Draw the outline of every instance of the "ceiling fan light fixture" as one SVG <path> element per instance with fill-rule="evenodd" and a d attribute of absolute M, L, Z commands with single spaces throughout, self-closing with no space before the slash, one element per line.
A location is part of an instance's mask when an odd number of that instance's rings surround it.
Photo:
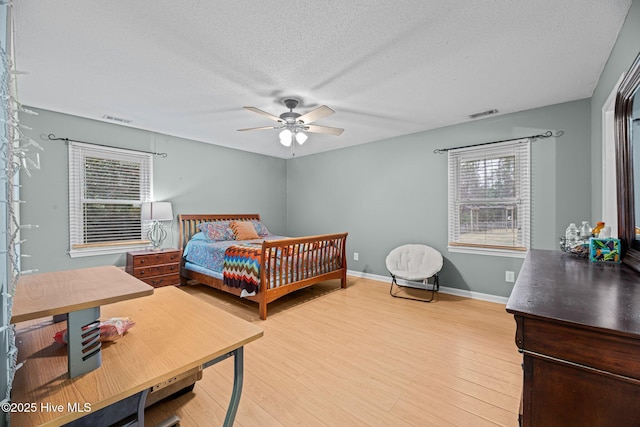
<path fill-rule="evenodd" d="M 237 131 L 248 131 L 274 129 L 278 130 L 280 143 L 285 147 L 290 148 L 293 156 L 296 143 L 301 146 L 308 140 L 308 133 L 316 133 L 333 135 L 337 136 L 341 135 L 344 129 L 310 124 L 314 122 L 335 113 L 335 111 L 325 105 L 322 105 L 304 114 L 292 111 L 299 105 L 299 100 L 292 98 L 287 98 L 282 100 L 289 111 L 283 113 L 278 116 L 272 114 L 254 107 L 245 106 L 244 109 L 279 123 L 275 126 L 267 126 L 239 129 Z"/>
<path fill-rule="evenodd" d="M 279 136 L 280 138 L 280 142 L 283 146 L 287 147 L 291 146 L 293 136 L 291 131 L 289 129 L 285 129 L 280 132 Z"/>
<path fill-rule="evenodd" d="M 295 138 L 299 145 L 302 145 L 308 138 L 308 136 L 303 132 L 296 132 L 296 134 Z"/>

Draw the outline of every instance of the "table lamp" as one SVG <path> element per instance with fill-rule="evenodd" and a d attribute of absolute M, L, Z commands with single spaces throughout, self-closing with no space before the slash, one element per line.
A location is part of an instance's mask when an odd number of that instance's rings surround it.
<path fill-rule="evenodd" d="M 147 234 L 148 238 L 151 242 L 154 250 L 159 249 L 167 235 L 160 221 L 169 221 L 173 220 L 173 216 L 171 204 L 170 202 L 143 202 L 141 208 L 141 219 L 144 221 L 153 221 L 153 223 Z"/>

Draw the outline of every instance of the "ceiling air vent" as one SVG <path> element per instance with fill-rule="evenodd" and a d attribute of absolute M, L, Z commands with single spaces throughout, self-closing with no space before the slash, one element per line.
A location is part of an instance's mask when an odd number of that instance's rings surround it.
<path fill-rule="evenodd" d="M 493 109 L 489 110 L 472 114 L 468 116 L 471 119 L 475 119 L 484 117 L 498 113 L 498 110 L 496 109 Z"/>
<path fill-rule="evenodd" d="M 119 123 L 129 124 L 133 121 L 131 120 L 122 118 L 109 115 L 103 115 L 103 118 L 107 120 Z"/>

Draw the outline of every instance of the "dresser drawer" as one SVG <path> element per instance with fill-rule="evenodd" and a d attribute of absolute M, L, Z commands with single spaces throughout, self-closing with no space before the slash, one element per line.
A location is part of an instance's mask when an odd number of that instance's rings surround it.
<path fill-rule="evenodd" d="M 174 251 L 176 252 L 164 253 L 138 255 L 133 257 L 133 265 L 134 269 L 140 267 L 157 265 L 162 264 L 178 263 L 180 259 L 180 251 Z"/>
<path fill-rule="evenodd" d="M 140 278 L 146 278 L 154 276 L 162 275 L 166 275 L 170 274 L 179 273 L 179 263 L 172 264 L 168 264 L 153 266 L 137 268 L 133 269 L 133 276 Z"/>
<path fill-rule="evenodd" d="M 180 282 L 180 273 L 168 275 L 162 276 L 158 276 L 146 278 L 141 278 L 142 281 L 154 287 L 160 287 L 174 285 L 178 285 Z"/>
<path fill-rule="evenodd" d="M 640 340 L 593 329 L 582 328 L 550 321 L 528 318 L 523 318 L 521 329 L 522 342 L 521 349 L 527 352 L 535 353 L 617 375 L 640 381 Z"/>

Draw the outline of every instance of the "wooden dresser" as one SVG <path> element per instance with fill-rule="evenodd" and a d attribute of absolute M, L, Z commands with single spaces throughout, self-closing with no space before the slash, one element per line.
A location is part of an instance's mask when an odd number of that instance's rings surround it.
<path fill-rule="evenodd" d="M 177 249 L 162 249 L 154 251 L 150 250 L 127 252 L 126 272 L 155 287 L 159 287 L 180 284 L 180 268 L 181 250 Z"/>
<path fill-rule="evenodd" d="M 591 263 L 587 260 L 557 251 L 530 250 L 507 305 L 507 311 L 513 314 L 517 325 L 516 345 L 523 354 L 523 382 L 522 425 L 527 427 L 582 426 L 640 426 L 640 274 L 623 265 L 608 265 Z"/>

